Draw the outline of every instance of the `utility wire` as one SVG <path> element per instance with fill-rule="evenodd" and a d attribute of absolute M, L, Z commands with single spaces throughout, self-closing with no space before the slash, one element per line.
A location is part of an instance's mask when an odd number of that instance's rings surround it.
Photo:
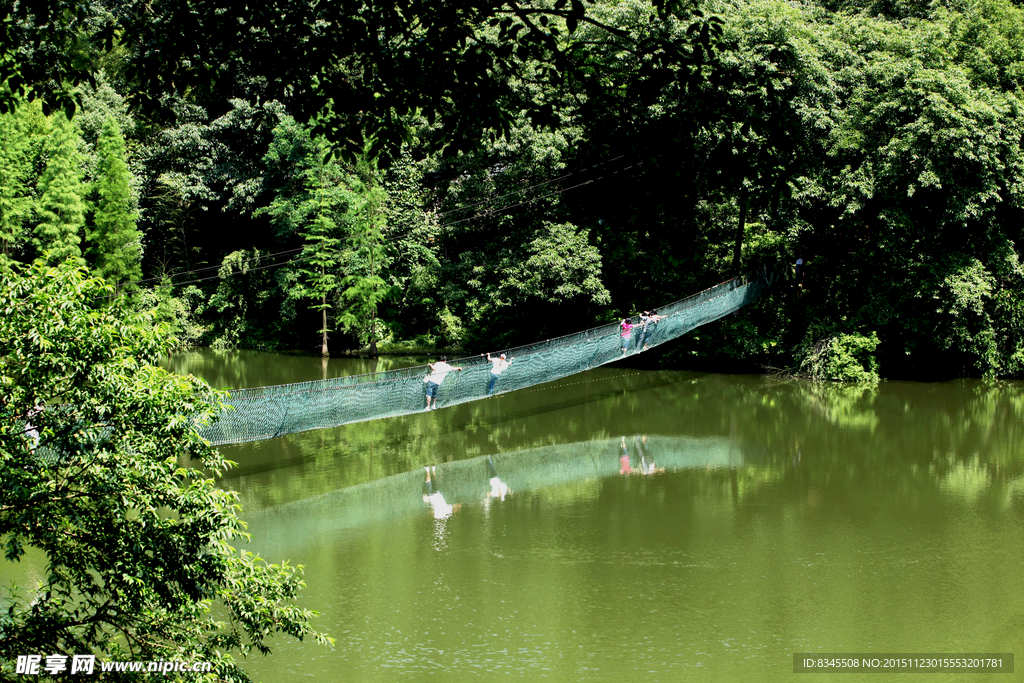
<path fill-rule="evenodd" d="M 625 155 L 618 156 L 566 174 L 532 185 L 495 197 L 483 200 L 479 202 L 441 212 L 435 215 L 441 216 L 460 211 L 468 210 L 484 204 L 492 203 L 505 198 L 570 177 L 574 175 L 578 175 L 591 169 L 615 161 L 624 157 Z"/>
<path fill-rule="evenodd" d="M 621 155 L 605 160 L 566 174 L 495 197 L 489 198 L 476 203 L 433 214 L 437 216 L 443 216 L 455 212 L 468 210 L 486 204 L 495 202 L 502 199 L 583 173 L 591 169 L 622 159 L 626 155 Z M 303 247 L 291 249 L 267 254 L 263 254 L 243 260 L 242 264 L 291 253 L 302 251 Z M 222 264 L 173 273 L 168 277 L 172 278 L 195 273 L 221 268 Z M 130 284 L 143 284 L 163 280 L 163 277 L 153 277 L 130 282 L 119 283 L 118 287 Z M 440 229 L 468 219 L 463 220 L 439 225 Z M 535 200 L 528 200 L 505 208 L 513 208 Z M 169 285 L 189 284 L 185 282 L 175 282 L 171 281 Z M 572 189 L 578 185 L 565 189 Z M 496 211 L 505 210 L 504 208 Z M 487 212 L 494 213 L 497 211 Z M 545 197 L 535 198 L 540 199 Z"/>
<path fill-rule="evenodd" d="M 602 175 L 566 188 L 510 205 L 491 211 L 482 212 L 469 217 L 450 222 L 439 227 L 449 227 L 461 223 L 483 217 L 487 217 L 510 209 L 515 208 L 581 187 L 588 185 L 604 178 L 606 176 Z M 615 175 L 623 171 L 642 165 L 642 162 L 640 162 L 613 172 L 608 175 Z"/>
<path fill-rule="evenodd" d="M 573 190 L 642 165 L 643 161 L 634 164 L 580 183 L 493 210 L 486 210 L 464 218 L 438 225 L 439 230 L 465 222 L 487 217 Z M 294 257 L 284 261 L 231 272 L 224 275 L 219 274 L 185 281 L 169 282 L 169 286 L 180 286 L 217 279 L 222 279 L 236 275 L 307 261 L 318 256 L 319 252 L 303 257 Z M 501 196 L 437 214 L 438 216 L 482 205 L 566 178 L 623 158 L 624 154 L 571 173 L 560 176 Z M 239 265 L 274 257 L 303 251 L 305 246 L 256 256 L 241 261 Z M 223 264 L 175 273 L 169 277 L 173 277 L 223 268 Z M 164 278 L 154 277 L 136 281 L 121 283 L 118 287 L 158 281 Z M 415 229 L 395 235 L 391 235 L 381 241 L 386 243 L 395 241 L 412 233 Z M 109 295 L 98 299 L 112 298 L 117 295 Z"/>
<path fill-rule="evenodd" d="M 219 265 L 211 266 L 185 271 L 181 271 L 167 276 L 159 277 L 155 277 L 134 281 L 126 281 L 117 285 L 119 288 L 124 286 L 142 284 L 150 282 L 162 281 L 166 278 L 170 278 L 221 268 L 223 264 Z M 250 261 L 256 261 L 272 257 L 301 251 L 304 247 L 300 247 L 273 253 L 258 255 L 242 261 L 242 263 L 246 263 Z M 185 283 L 173 282 L 169 282 L 168 285 L 176 285 Z"/>

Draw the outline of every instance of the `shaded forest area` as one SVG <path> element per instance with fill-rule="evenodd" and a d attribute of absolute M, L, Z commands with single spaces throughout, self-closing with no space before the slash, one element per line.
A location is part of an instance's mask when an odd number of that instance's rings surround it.
<path fill-rule="evenodd" d="M 660 357 L 663 363 L 728 362 L 784 368 L 823 379 L 868 380 L 879 377 L 1020 376 L 1024 373 L 1024 273 L 1022 266 L 1024 11 L 1009 0 L 809 2 L 742 0 L 691 5 L 624 0 L 529 2 L 436 7 L 428 2 L 322 4 L 274 0 L 254 9 L 240 4 L 101 0 L 34 10 L 11 0 L 0 3 L 0 112 L 0 263 L 77 260 L 174 326 L 181 344 L 316 351 L 455 348 L 474 353 L 566 333 L 672 301 L 745 271 L 785 271 L 790 278 L 754 306 L 683 339 Z M 806 264 L 798 278 L 790 270 L 798 257 Z"/>

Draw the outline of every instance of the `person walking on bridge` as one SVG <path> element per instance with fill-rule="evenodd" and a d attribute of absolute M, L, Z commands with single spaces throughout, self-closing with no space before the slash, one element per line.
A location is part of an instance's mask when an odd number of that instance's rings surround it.
<path fill-rule="evenodd" d="M 502 353 L 499 357 L 493 359 L 489 352 L 486 355 L 487 361 L 492 363 L 492 368 L 490 374 L 490 378 L 487 391 L 488 396 L 492 395 L 495 385 L 501 374 L 515 359 L 506 360 L 506 354 Z"/>
<path fill-rule="evenodd" d="M 642 347 L 642 350 L 648 350 L 648 340 L 658 322 L 667 317 L 658 314 L 656 309 L 649 312 L 646 311 L 640 316 L 642 325 L 642 332 L 640 340 L 637 345 Z"/>
<path fill-rule="evenodd" d="M 620 326 L 621 336 L 621 349 L 623 357 L 626 353 L 631 339 L 632 330 L 634 325 L 628 322 L 628 319 L 622 319 Z"/>
<path fill-rule="evenodd" d="M 441 355 L 440 360 L 436 363 L 427 363 L 432 372 L 423 379 L 426 384 L 425 394 L 426 396 L 426 406 L 423 410 L 437 409 L 437 396 L 439 388 L 448 373 L 452 371 L 462 371 L 463 367 L 455 367 L 447 363 L 446 355 Z"/>

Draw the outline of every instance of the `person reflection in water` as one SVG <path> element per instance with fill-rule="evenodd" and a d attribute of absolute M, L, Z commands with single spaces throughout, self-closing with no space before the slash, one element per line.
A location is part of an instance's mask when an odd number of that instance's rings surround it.
<path fill-rule="evenodd" d="M 629 454 L 627 449 L 625 436 L 622 436 L 620 443 L 620 453 L 619 457 L 620 465 L 620 474 L 623 475 L 631 474 L 632 470 L 629 459 Z"/>
<path fill-rule="evenodd" d="M 424 500 L 430 507 L 435 519 L 440 520 L 446 519 L 451 516 L 454 512 L 460 509 L 461 504 L 449 504 L 445 499 L 440 489 L 435 466 L 425 467 Z"/>
<path fill-rule="evenodd" d="M 490 489 L 487 493 L 487 499 L 498 499 L 503 501 L 506 496 L 511 496 L 512 492 L 506 483 L 500 480 L 497 473 L 490 455 L 487 458 L 487 467 Z"/>
<path fill-rule="evenodd" d="M 647 443 L 647 435 L 641 436 L 634 436 L 634 447 L 640 459 L 640 464 L 639 473 L 647 475 L 664 472 L 665 468 L 657 468 Z"/>

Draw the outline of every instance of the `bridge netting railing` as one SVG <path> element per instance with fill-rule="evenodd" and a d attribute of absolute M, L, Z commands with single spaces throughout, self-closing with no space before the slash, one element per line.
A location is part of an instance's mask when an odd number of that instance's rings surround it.
<path fill-rule="evenodd" d="M 289 434 L 423 411 L 426 405 L 424 380 L 430 369 L 424 365 L 394 370 L 291 384 L 258 387 L 231 391 L 225 403 L 228 407 L 213 424 L 201 426 L 201 435 L 215 445 L 256 441 Z M 618 322 L 524 346 L 503 350 L 511 363 L 502 373 L 493 391 L 494 395 L 545 383 L 601 366 L 678 338 L 693 329 L 734 312 L 757 298 L 771 283 L 770 275 L 736 278 L 657 309 L 663 319 L 643 326 L 637 317 L 624 355 Z M 487 397 L 492 365 L 479 355 L 450 361 L 464 371 L 449 373 L 441 384 L 436 401 L 441 408 Z"/>

